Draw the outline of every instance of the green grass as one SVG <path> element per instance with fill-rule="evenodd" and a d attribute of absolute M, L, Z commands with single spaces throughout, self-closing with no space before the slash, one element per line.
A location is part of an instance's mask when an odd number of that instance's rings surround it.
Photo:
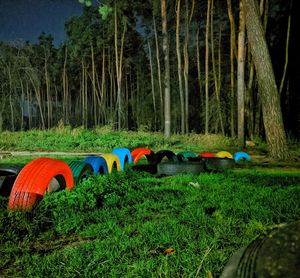
<path fill-rule="evenodd" d="M 256 237 L 281 224 L 300 219 L 300 200 L 299 144 L 291 144 L 296 157 L 288 161 L 272 161 L 265 159 L 239 165 L 233 170 L 222 173 L 207 173 L 197 176 L 185 175 L 163 178 L 158 178 L 145 173 L 139 173 L 129 169 L 125 172 L 97 177 L 91 177 L 69 192 L 63 191 L 45 196 L 44 200 L 30 213 L 9 212 L 6 208 L 8 200 L 0 197 L 0 277 L 206 277 L 210 270 L 214 277 L 218 277 L 233 252 L 252 241 Z M 149 147 L 155 150 L 170 149 L 176 152 L 186 150 L 195 152 L 228 150 L 232 153 L 236 151 L 235 142 L 228 138 L 217 135 L 199 135 L 193 134 L 189 136 L 175 135 L 166 140 L 161 133 L 123 131 L 117 134 L 107 127 L 95 130 L 75 129 L 61 127 L 47 131 L 9 132 L 0 133 L 0 151 L 19 151 L 110 152 L 115 147 Z M 0 163 L 25 164 L 38 156 L 33 154 L 29 156 L 4 158 Z M 66 161 L 74 159 L 82 160 L 82 156 L 67 154 L 57 156 L 43 154 L 43 156 L 55 157 Z M 259 154 L 266 154 L 266 146 L 262 141 L 256 146 L 248 151 Z M 163 253 L 168 248 L 173 248 L 176 252 L 170 256 Z"/>
<path fill-rule="evenodd" d="M 24 151 L 75 151 L 79 152 L 98 151 L 110 151 L 115 147 L 126 147 L 131 149 L 142 146 L 151 148 L 157 150 L 161 149 L 184 150 L 188 150 L 198 152 L 208 150 L 218 151 L 224 149 L 233 151 L 234 142 L 229 138 L 218 135 L 207 135 L 191 134 L 190 136 L 180 135 L 173 135 L 170 139 L 165 139 L 162 133 L 144 132 L 141 131 L 137 132 L 127 131 L 117 132 L 113 131 L 107 127 L 91 130 L 80 128 L 61 127 L 42 131 L 38 130 L 34 130 L 23 132 L 4 132 L 0 133 L 0 151 Z"/>
<path fill-rule="evenodd" d="M 203 174 L 198 176 L 182 175 L 158 179 L 147 174 L 137 173 L 128 168 L 127 172 L 97 177 L 91 177 L 69 193 L 64 191 L 46 196 L 32 213 L 12 213 L 5 210 L 5 200 L 1 200 L 0 218 L 1 222 L 0 260 L 0 276 L 21 277 L 195 277 L 197 272 L 199 277 L 207 277 L 208 270 L 212 272 L 214 277 L 218 277 L 232 253 L 240 247 L 248 243 L 256 237 L 279 224 L 299 219 L 300 211 L 300 174 L 262 173 L 254 169 L 231 171 L 225 173 Z M 172 255 L 164 255 L 163 251 L 171 246 L 176 252 Z"/>

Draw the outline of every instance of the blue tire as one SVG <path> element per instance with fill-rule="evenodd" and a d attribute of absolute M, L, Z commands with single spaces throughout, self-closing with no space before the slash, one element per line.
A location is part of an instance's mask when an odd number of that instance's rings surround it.
<path fill-rule="evenodd" d="M 248 161 L 252 160 L 251 159 L 250 155 L 245 152 L 238 151 L 240 152 L 236 152 L 233 157 L 234 160 L 237 161 L 241 159 L 247 160 Z"/>
<path fill-rule="evenodd" d="M 126 162 L 127 163 L 132 163 L 132 158 L 130 150 L 126 148 L 115 148 L 114 150 L 113 148 L 112 154 L 114 154 L 118 156 L 120 163 L 122 172 L 124 170 Z"/>
<path fill-rule="evenodd" d="M 88 156 L 82 161 L 89 164 L 92 166 L 95 175 L 101 174 L 99 175 L 107 174 L 108 172 L 108 167 L 105 159 L 101 157 L 97 156 Z"/>

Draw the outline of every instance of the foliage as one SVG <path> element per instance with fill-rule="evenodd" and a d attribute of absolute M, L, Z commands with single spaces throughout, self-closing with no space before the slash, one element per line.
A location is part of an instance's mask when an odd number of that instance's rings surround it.
<path fill-rule="evenodd" d="M 203 174 L 199 176 L 182 175 L 161 179 L 127 169 L 127 171 L 110 175 L 89 178 L 68 194 L 64 191 L 46 196 L 32 213 L 12 213 L 5 210 L 5 200 L 1 199 L 0 217 L 1 275 L 13 276 L 22 273 L 23 277 L 37 276 L 41 277 L 50 276 L 79 277 L 120 276 L 124 277 L 139 276 L 148 277 L 152 276 L 177 277 L 194 276 L 203 260 L 199 275 L 205 277 L 210 270 L 215 277 L 220 274 L 229 257 L 234 251 L 248 243 L 260 234 L 279 224 L 299 219 L 300 209 L 299 203 L 300 175 L 268 174 L 259 174 L 254 170 L 247 169 L 247 173 L 229 172 L 222 174 Z M 164 251 L 173 248 L 176 252 L 170 255 Z"/>

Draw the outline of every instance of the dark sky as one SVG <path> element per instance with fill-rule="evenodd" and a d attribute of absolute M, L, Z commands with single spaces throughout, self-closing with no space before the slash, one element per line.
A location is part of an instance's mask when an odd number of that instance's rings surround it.
<path fill-rule="evenodd" d="M 36 42 L 39 35 L 43 32 L 50 34 L 54 37 L 54 44 L 57 45 L 61 43 L 65 38 L 64 23 L 70 17 L 81 14 L 83 7 L 77 0 L 0 0 L 0 41 L 16 41 L 20 40 L 24 41 L 28 40 L 32 42 Z"/>

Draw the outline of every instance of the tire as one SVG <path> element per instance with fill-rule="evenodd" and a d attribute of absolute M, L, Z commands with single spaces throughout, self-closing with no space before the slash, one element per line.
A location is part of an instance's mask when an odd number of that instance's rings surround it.
<path fill-rule="evenodd" d="M 132 163 L 132 157 L 129 149 L 125 148 L 115 148 L 114 150 L 113 148 L 112 154 L 114 154 L 118 156 L 120 162 L 121 170 L 124 170 L 126 164 L 128 163 Z"/>
<path fill-rule="evenodd" d="M 12 210 L 31 210 L 38 201 L 42 199 L 52 179 L 56 178 L 59 183 L 61 189 L 66 187 L 69 191 L 74 187 L 74 182 L 71 169 L 66 163 L 60 160 L 49 158 L 38 158 L 28 163 L 20 172 L 15 181 L 11 191 L 9 199 L 8 208 Z"/>
<path fill-rule="evenodd" d="M 161 150 L 157 152 L 156 152 L 153 158 L 155 159 L 150 160 L 150 163 L 153 164 L 157 165 L 158 164 L 164 159 L 162 158 L 166 158 L 170 161 L 175 162 L 179 162 L 179 160 L 175 153 L 169 150 Z"/>
<path fill-rule="evenodd" d="M 189 174 L 198 175 L 204 172 L 205 170 L 204 162 L 200 161 L 198 162 L 173 162 L 161 163 L 157 165 L 157 171 L 158 175 L 167 175 L 167 176 L 179 174 Z"/>
<path fill-rule="evenodd" d="M 232 159 L 226 158 L 222 158 L 214 157 L 216 158 L 210 157 L 212 158 L 207 157 L 202 159 L 205 165 L 205 169 L 209 171 L 215 171 L 213 170 L 222 171 L 233 168 L 235 165 L 235 161 Z"/>
<path fill-rule="evenodd" d="M 243 159 L 241 160 L 245 160 L 250 161 L 251 159 L 250 155 L 244 152 L 237 152 L 233 155 L 233 159 L 237 162 L 237 161 Z"/>
<path fill-rule="evenodd" d="M 7 197 L 9 197 L 11 191 L 14 183 L 20 171 L 22 170 L 23 166 L 17 165 L 0 165 L 0 196 Z"/>
<path fill-rule="evenodd" d="M 221 278 L 238 277 L 236 278 L 253 277 L 271 277 L 278 278 L 285 277 L 296 278 L 300 277 L 300 270 L 299 266 L 300 258 L 300 242 L 299 238 L 300 230 L 300 221 L 296 221 L 272 230 L 268 233 L 260 236 L 254 240 L 247 246 L 237 251 L 230 259 L 226 265 L 221 275 Z"/>
<path fill-rule="evenodd" d="M 200 157 L 205 158 L 216 157 L 216 155 L 214 153 L 210 152 L 202 152 L 197 155 Z"/>
<path fill-rule="evenodd" d="M 4 165 L 0 165 L 0 176 L 4 176 L 12 174 L 17 175 L 18 175 L 24 166 L 18 165 L 10 165 L 2 164 Z"/>
<path fill-rule="evenodd" d="M 177 155 L 178 158 L 182 160 L 189 160 L 189 158 L 195 158 L 197 157 L 196 154 L 193 153 L 188 151 L 182 151 L 184 152 L 179 152 Z"/>
<path fill-rule="evenodd" d="M 72 171 L 72 173 L 74 180 L 74 185 L 76 186 L 84 179 L 88 177 L 86 176 L 92 175 L 94 171 L 92 166 L 88 163 L 82 162 L 83 161 L 78 161 L 72 160 L 74 161 L 70 161 L 68 164 Z"/>
<path fill-rule="evenodd" d="M 88 163 L 89 164 L 93 167 L 94 172 L 94 176 L 95 175 L 101 174 L 99 175 L 107 174 L 108 172 L 108 167 L 106 161 L 103 157 L 95 156 L 87 156 L 83 161 L 84 163 Z"/>
<path fill-rule="evenodd" d="M 216 152 L 216 157 L 222 158 L 226 158 L 233 159 L 233 158 L 232 154 L 226 151 L 221 151 L 217 153 Z"/>
<path fill-rule="evenodd" d="M 121 171 L 121 167 L 119 159 L 117 155 L 113 154 L 101 154 L 101 158 L 102 156 L 105 160 L 107 164 L 108 168 L 108 173 L 110 173 L 110 174 L 114 171 Z"/>
<path fill-rule="evenodd" d="M 149 162 L 154 159 L 154 155 L 153 151 L 148 148 L 136 148 L 131 152 L 132 160 L 134 164 L 137 164 L 141 157 L 145 156 Z"/>
<path fill-rule="evenodd" d="M 157 165 L 153 164 L 146 164 L 144 165 L 133 165 L 132 169 L 136 171 L 143 172 L 147 172 L 151 174 L 156 174 L 157 172 Z"/>

